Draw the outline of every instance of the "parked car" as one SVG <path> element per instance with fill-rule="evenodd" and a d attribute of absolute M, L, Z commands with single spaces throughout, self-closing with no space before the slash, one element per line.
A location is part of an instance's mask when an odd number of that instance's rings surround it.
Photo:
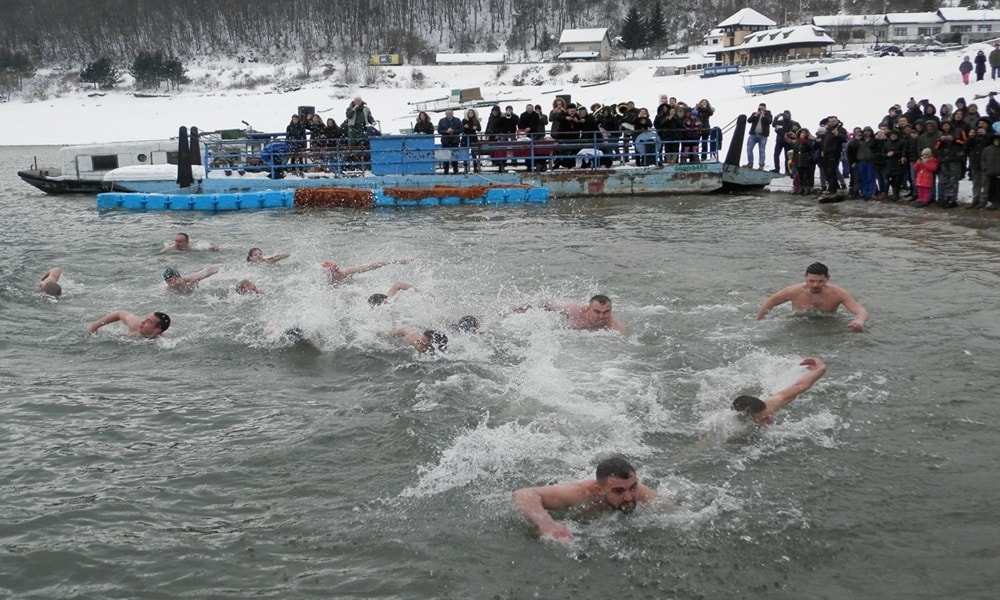
<path fill-rule="evenodd" d="M 880 57 L 891 56 L 903 56 L 903 49 L 896 45 L 887 44 L 885 45 L 876 45 L 873 50 L 876 55 Z"/>

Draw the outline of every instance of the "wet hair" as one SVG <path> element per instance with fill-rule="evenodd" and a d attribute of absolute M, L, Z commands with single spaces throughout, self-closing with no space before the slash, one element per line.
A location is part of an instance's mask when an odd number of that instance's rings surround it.
<path fill-rule="evenodd" d="M 431 351 L 437 350 L 443 352 L 447 350 L 448 338 L 444 333 L 434 330 L 425 330 L 423 334 L 427 340 L 430 347 Z"/>
<path fill-rule="evenodd" d="M 460 318 L 457 323 L 457 327 L 460 331 L 467 332 L 474 332 L 478 330 L 480 324 L 478 318 L 472 315 L 467 315 Z"/>
<path fill-rule="evenodd" d="M 248 252 L 248 254 L 246 260 L 249 262 L 254 251 L 259 251 L 263 252 L 261 248 L 253 247 Z"/>
<path fill-rule="evenodd" d="M 766 409 L 766 405 L 763 400 L 757 397 L 746 395 L 741 395 L 733 400 L 732 405 L 731 404 L 733 410 L 749 414 L 760 412 Z"/>
<path fill-rule="evenodd" d="M 283 332 L 282 336 L 294 344 L 302 342 L 306 340 L 303 330 L 299 327 L 295 326 L 287 329 Z"/>
<path fill-rule="evenodd" d="M 170 327 L 171 321 L 170 317 L 166 313 L 160 312 L 154 312 L 153 314 L 157 317 L 158 321 L 158 327 L 162 333 Z"/>
<path fill-rule="evenodd" d="M 165 281 L 175 277 L 181 277 L 180 273 L 175 269 L 171 267 L 169 267 L 164 270 L 163 277 Z"/>
<path fill-rule="evenodd" d="M 604 482 L 609 477 L 615 477 L 619 479 L 627 479 L 636 473 L 635 469 L 628 461 L 621 457 L 616 456 L 601 461 L 596 468 L 596 479 L 600 482 Z"/>
<path fill-rule="evenodd" d="M 806 273 L 816 275 L 829 276 L 829 271 L 826 265 L 820 262 L 816 262 L 809 265 L 806 270 Z"/>
<path fill-rule="evenodd" d="M 374 293 L 368 297 L 367 302 L 371 307 L 375 307 L 383 304 L 388 301 L 388 297 L 386 294 L 378 293 Z"/>
<path fill-rule="evenodd" d="M 244 279 L 239 282 L 236 287 L 235 290 L 237 294 L 246 294 L 256 290 L 251 289 L 251 286 L 254 286 L 253 282 L 247 279 Z"/>
<path fill-rule="evenodd" d="M 184 237 L 185 242 L 189 242 L 190 240 L 189 235 L 186 233 L 182 232 L 178 232 L 178 235 L 180 235 Z"/>
<path fill-rule="evenodd" d="M 590 302 L 596 302 L 602 305 L 607 305 L 611 303 L 611 299 L 605 295 L 601 294 L 598 294 L 591 297 Z"/>
<path fill-rule="evenodd" d="M 62 288 L 58 283 L 51 281 L 44 283 L 42 287 L 44 293 L 50 296 L 56 297 L 60 296 L 62 292 Z"/>

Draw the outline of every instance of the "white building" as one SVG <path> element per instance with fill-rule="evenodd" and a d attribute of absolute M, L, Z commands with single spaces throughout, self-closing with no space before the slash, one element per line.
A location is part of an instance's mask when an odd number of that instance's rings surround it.
<path fill-rule="evenodd" d="M 559 41 L 560 53 L 556 58 L 560 60 L 577 60 L 581 59 L 602 60 L 611 59 L 611 45 L 607 27 L 593 29 L 566 29 L 562 31 Z"/>

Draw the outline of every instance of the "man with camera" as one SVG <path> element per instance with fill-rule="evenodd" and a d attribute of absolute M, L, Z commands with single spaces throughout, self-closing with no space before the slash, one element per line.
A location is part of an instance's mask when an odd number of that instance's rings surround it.
<path fill-rule="evenodd" d="M 756 112 L 749 115 L 747 121 L 749 128 L 749 132 L 747 146 L 747 154 L 748 160 L 745 168 L 753 168 L 753 150 L 756 146 L 758 150 L 758 170 L 764 170 L 766 142 L 770 133 L 770 129 L 773 118 L 771 112 L 767 109 L 766 104 L 761 103 Z"/>

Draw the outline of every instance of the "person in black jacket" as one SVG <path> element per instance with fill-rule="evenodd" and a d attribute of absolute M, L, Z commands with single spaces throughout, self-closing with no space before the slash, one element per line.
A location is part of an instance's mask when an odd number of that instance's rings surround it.
<path fill-rule="evenodd" d="M 789 147 L 785 142 L 785 134 L 792 130 L 793 126 L 800 126 L 793 118 L 789 110 L 785 110 L 775 118 L 772 123 L 775 134 L 775 140 L 773 156 L 774 168 L 772 172 L 777 173 L 781 173 L 781 165 L 786 165 L 785 173 L 787 176 L 787 152 Z M 782 151 L 786 160 L 782 160 Z"/>
<path fill-rule="evenodd" d="M 827 195 L 834 195 L 838 192 L 839 176 L 838 170 L 841 163 L 841 156 L 844 146 L 847 142 L 847 133 L 836 116 L 829 116 L 826 121 L 826 130 L 823 137 L 821 151 L 822 168 L 826 176 Z"/>
<path fill-rule="evenodd" d="M 419 111 L 416 121 L 413 126 L 413 134 L 426 134 L 433 135 L 435 132 L 435 128 L 428 114 L 424 111 Z"/>
<path fill-rule="evenodd" d="M 758 169 L 763 170 L 765 161 L 766 142 L 770 132 L 770 128 L 773 118 L 771 112 L 767 109 L 766 104 L 761 103 L 756 112 L 749 115 L 747 120 L 748 132 L 748 139 L 746 148 L 748 160 L 745 168 L 753 168 L 753 149 L 756 145 L 758 149 Z"/>
<path fill-rule="evenodd" d="M 460 146 L 462 135 L 462 121 L 454 116 L 454 111 L 451 109 L 447 109 L 443 118 L 439 120 L 437 130 L 441 137 L 441 146 L 444 148 L 456 148 Z M 453 149 L 450 160 L 443 161 L 443 170 L 445 174 L 449 174 L 449 165 L 456 175 L 458 173 L 458 164 L 457 157 Z"/>

